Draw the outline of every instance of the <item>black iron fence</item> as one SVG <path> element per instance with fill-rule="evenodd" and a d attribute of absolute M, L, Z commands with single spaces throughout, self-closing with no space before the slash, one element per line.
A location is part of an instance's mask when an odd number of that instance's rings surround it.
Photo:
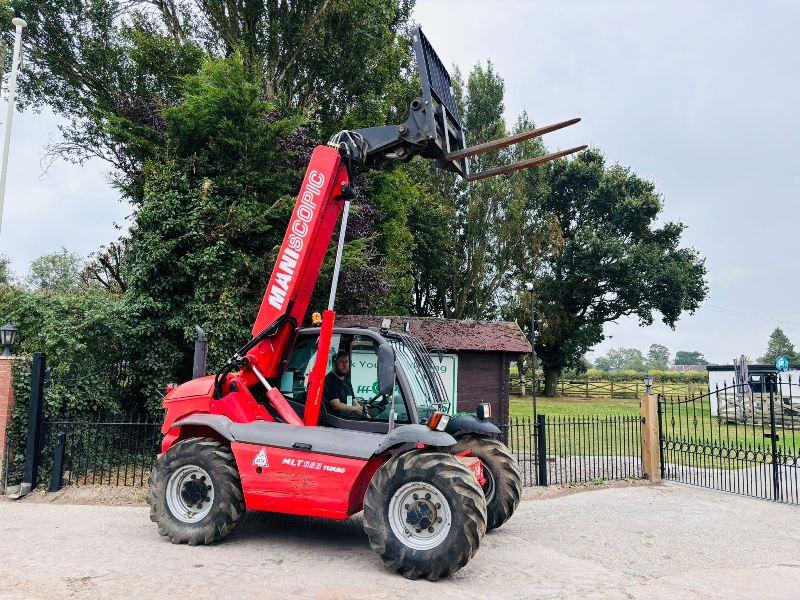
<path fill-rule="evenodd" d="M 790 378 L 769 374 L 756 391 L 746 384 L 732 384 L 695 397 L 659 397 L 660 446 L 662 477 L 695 485 L 793 504 L 800 504 L 800 386 Z"/>
<path fill-rule="evenodd" d="M 144 419 L 128 419 L 110 418 L 104 419 L 56 418 L 43 421 L 43 443 L 39 469 L 46 474 L 39 479 L 44 481 L 49 474 L 49 487 L 53 492 L 65 484 L 83 485 L 88 484 L 139 486 L 146 484 L 153 463 L 159 451 L 161 439 L 160 424 Z"/>
<path fill-rule="evenodd" d="M 578 483 L 600 483 L 607 480 L 643 478 L 642 459 L 641 418 L 635 415 L 587 416 L 552 416 L 538 415 L 536 422 L 530 417 L 514 418 L 502 428 L 504 440 L 518 461 L 525 486 L 561 484 L 566 485 Z"/>

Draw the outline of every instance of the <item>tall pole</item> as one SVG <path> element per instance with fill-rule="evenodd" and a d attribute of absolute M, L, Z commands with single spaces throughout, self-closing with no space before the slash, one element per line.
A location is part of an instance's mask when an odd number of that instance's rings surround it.
<path fill-rule="evenodd" d="M 13 18 L 12 23 L 16 29 L 12 58 L 7 112 L 4 135 L 2 161 L 0 168 L 0 230 L 2 227 L 2 220 L 6 183 L 9 148 L 17 85 L 17 78 L 21 55 L 21 45 L 22 29 L 28 25 L 22 18 Z"/>
<path fill-rule="evenodd" d="M 537 386 L 536 365 L 535 342 L 535 307 L 534 286 L 533 282 L 527 282 L 526 287 L 530 294 L 531 306 L 531 333 L 530 337 L 531 347 L 532 379 L 532 403 L 534 419 L 536 419 L 537 413 Z"/>

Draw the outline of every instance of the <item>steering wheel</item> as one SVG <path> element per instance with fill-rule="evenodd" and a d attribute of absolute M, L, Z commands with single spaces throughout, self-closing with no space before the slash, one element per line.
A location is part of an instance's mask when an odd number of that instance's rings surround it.
<path fill-rule="evenodd" d="M 380 415 L 385 408 L 388 402 L 387 397 L 382 394 L 378 394 L 369 400 L 358 399 L 357 402 L 361 405 L 364 418 L 368 420 L 373 419 Z"/>

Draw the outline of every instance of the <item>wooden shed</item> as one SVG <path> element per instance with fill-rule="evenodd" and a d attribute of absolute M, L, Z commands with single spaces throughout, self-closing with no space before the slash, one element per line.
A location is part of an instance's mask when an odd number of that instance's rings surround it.
<path fill-rule="evenodd" d="M 457 412 L 473 412 L 479 403 L 488 402 L 492 403 L 493 415 L 502 422 L 508 419 L 510 376 L 510 364 L 518 361 L 520 356 L 531 352 L 530 344 L 516 322 L 460 320 L 424 317 L 391 316 L 391 329 L 405 331 L 418 338 L 431 353 L 434 364 L 440 373 Z M 379 327 L 385 317 L 370 315 L 337 315 L 336 326 L 347 327 Z M 438 357 L 441 349 L 442 360 Z"/>

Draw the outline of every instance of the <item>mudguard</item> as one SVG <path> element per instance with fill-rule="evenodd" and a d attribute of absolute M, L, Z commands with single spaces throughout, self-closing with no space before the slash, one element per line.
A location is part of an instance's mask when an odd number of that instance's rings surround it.
<path fill-rule="evenodd" d="M 449 433 L 436 431 L 432 430 L 425 425 L 414 424 L 397 427 L 387 434 L 385 438 L 374 451 L 373 455 L 378 455 L 394 446 L 409 443 L 419 443 L 432 446 L 443 447 L 451 446 L 456 444 L 456 440 Z"/>
<path fill-rule="evenodd" d="M 490 434 L 500 434 L 500 430 L 497 426 L 490 422 L 480 420 L 473 416 L 469 415 L 456 415 L 451 418 L 445 432 L 452 434 L 463 431 L 469 431 Z"/>
<path fill-rule="evenodd" d="M 201 413 L 202 414 L 194 414 L 173 423 L 171 429 L 189 425 L 195 425 L 208 427 L 218 433 L 226 439 L 233 442 L 235 439 L 231 431 L 231 426 L 233 423 L 227 416 Z"/>

